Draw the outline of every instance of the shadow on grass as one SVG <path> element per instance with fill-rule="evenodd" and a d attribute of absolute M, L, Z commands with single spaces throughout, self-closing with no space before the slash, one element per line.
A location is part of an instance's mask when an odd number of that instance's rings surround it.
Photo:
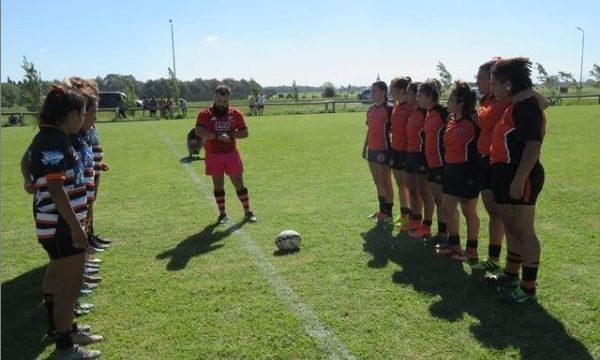
<path fill-rule="evenodd" d="M 433 247 L 425 245 L 422 241 L 410 239 L 406 234 L 393 235 L 389 228 L 376 227 L 363 234 L 365 251 L 373 256 L 366 265 L 373 268 L 382 268 L 393 262 L 402 268 L 392 275 L 393 283 L 411 285 L 414 290 L 428 295 L 432 298 L 439 298 L 429 309 L 432 316 L 452 322 L 461 320 L 466 315 L 476 318 L 480 323 L 471 326 L 471 333 L 484 347 L 497 350 L 516 348 L 523 359 L 592 359 L 591 354 L 581 342 L 569 335 L 561 321 L 550 314 L 538 302 L 516 306 L 512 306 L 500 303 L 498 299 L 499 293 L 482 281 L 482 273 L 476 272 L 469 274 L 463 264 L 453 261 L 447 257 L 434 255 Z"/>
<path fill-rule="evenodd" d="M 46 266 L 41 266 L 1 284 L 1 308 L 2 312 L 1 323 L 1 359 L 36 359 L 52 341 L 45 336 L 47 322 L 46 311 L 41 300 L 41 288 Z"/>
<path fill-rule="evenodd" d="M 191 163 L 195 161 L 200 161 L 205 159 L 202 157 L 197 156 L 193 156 L 191 157 L 187 156 L 180 159 L 180 163 L 186 164 Z"/>
<path fill-rule="evenodd" d="M 173 248 L 157 255 L 155 259 L 162 260 L 171 257 L 167 265 L 167 270 L 175 271 L 184 269 L 187 265 L 191 258 L 205 254 L 218 249 L 225 245 L 218 242 L 230 236 L 231 234 L 245 225 L 245 221 L 241 221 L 223 230 L 215 231 L 220 225 L 215 223 L 208 225 L 199 233 L 189 236 L 178 244 Z"/>

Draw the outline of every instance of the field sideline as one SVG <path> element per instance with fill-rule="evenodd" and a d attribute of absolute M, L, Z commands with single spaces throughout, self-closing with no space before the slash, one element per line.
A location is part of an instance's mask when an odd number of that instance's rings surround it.
<path fill-rule="evenodd" d="M 100 349 L 106 359 L 319 359 L 347 353 L 359 359 L 471 359 L 575 359 L 600 358 L 600 234 L 600 160 L 598 142 L 600 135 L 600 106 L 550 107 L 542 160 L 546 170 L 546 183 L 539 202 L 537 230 L 542 242 L 538 304 L 510 308 L 495 301 L 496 293 L 485 286 L 470 268 L 433 255 L 432 250 L 405 236 L 376 227 L 365 216 L 376 209 L 377 203 L 367 166 L 360 156 L 365 129 L 363 113 L 254 117 L 248 119 L 250 138 L 240 141 L 251 203 L 260 221 L 256 224 L 242 224 L 242 209 L 231 186 L 227 187 L 227 205 L 231 220 L 229 226 L 213 226 L 217 213 L 210 198 L 211 180 L 205 176 L 202 161 L 181 164 L 186 132 L 193 126 L 193 120 L 103 123 L 98 126 L 110 171 L 103 177 L 96 212 L 97 232 L 115 240 L 112 248 L 101 255 L 103 283 L 87 300 L 97 305 L 93 313 L 81 319 L 107 338 L 105 342 L 89 348 Z M 36 131 L 29 127 L 1 129 L 1 202 L 2 359 L 46 359 L 52 352 L 52 343 L 42 340 L 45 329 L 45 311 L 41 305 L 40 286 L 47 257 L 35 240 L 30 197 L 23 191 L 19 167 L 20 156 Z M 275 257 L 274 235 L 288 227 L 299 231 L 305 237 L 300 253 Z M 328 349 L 306 322 L 323 325 L 342 348 Z M 487 250 L 487 218 L 480 203 L 482 223 L 479 251 L 484 258 Z M 296 297 L 278 287 L 285 284 Z M 308 309 L 305 318 L 296 306 Z"/>

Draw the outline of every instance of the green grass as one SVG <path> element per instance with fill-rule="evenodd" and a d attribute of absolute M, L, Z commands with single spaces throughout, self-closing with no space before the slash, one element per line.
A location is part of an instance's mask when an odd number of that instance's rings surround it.
<path fill-rule="evenodd" d="M 241 226 L 285 281 L 350 350 L 357 358 L 374 359 L 420 358 L 476 359 L 561 359 L 600 358 L 600 276 L 598 271 L 600 222 L 600 158 L 597 154 L 600 133 L 599 106 L 555 107 L 548 111 L 548 128 L 542 156 L 546 171 L 546 185 L 539 201 L 537 227 L 543 248 L 539 280 L 539 303 L 516 308 L 500 305 L 496 293 L 482 284 L 479 274 L 472 274 L 468 268 L 434 256 L 431 250 L 408 238 L 374 226 L 365 216 L 375 210 L 376 200 L 367 165 L 359 158 L 364 134 L 364 113 L 321 115 L 275 116 L 248 119 L 250 138 L 239 142 L 246 169 L 245 178 L 259 223 Z M 150 359 L 316 359 L 328 357 L 262 275 L 253 258 L 227 226 L 210 227 L 216 216 L 214 206 L 202 193 L 163 138 L 168 137 L 183 153 L 185 134 L 194 123 L 190 120 L 105 123 L 98 125 L 110 170 L 103 178 L 96 210 L 96 231 L 114 240 L 114 246 L 101 256 L 103 284 L 89 299 L 98 307 L 82 321 L 93 325 L 107 340 L 93 347 L 102 350 L 105 358 Z M 1 129 L 2 175 L 1 270 L 2 292 L 2 359 L 44 359 L 53 352 L 51 344 L 41 341 L 45 325 L 45 311 L 40 305 L 40 287 L 46 257 L 34 236 L 30 197 L 23 191 L 18 168 L 20 156 L 36 131 L 30 127 Z M 304 239 L 301 252 L 286 256 L 274 256 L 274 235 L 288 227 L 299 231 Z M 243 217 L 240 205 L 228 184 L 227 203 L 233 227 Z M 202 161 L 190 164 L 208 187 L 211 179 L 204 177 Z M 487 233 L 482 230 L 480 254 L 486 253 Z M 486 229 L 487 218 L 481 210 L 482 229 Z"/>

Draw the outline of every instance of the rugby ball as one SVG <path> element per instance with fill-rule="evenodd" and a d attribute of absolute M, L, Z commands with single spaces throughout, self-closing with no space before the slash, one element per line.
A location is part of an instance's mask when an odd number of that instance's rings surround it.
<path fill-rule="evenodd" d="M 298 249 L 299 245 L 301 242 L 301 235 L 297 231 L 291 230 L 285 230 L 277 235 L 275 243 L 279 250 L 293 250 Z"/>

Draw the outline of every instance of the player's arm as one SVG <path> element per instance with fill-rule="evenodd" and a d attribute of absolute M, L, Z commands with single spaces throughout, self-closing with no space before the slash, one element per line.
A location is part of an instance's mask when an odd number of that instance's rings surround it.
<path fill-rule="evenodd" d="M 514 199 L 519 199 L 523 197 L 524 189 L 526 180 L 534 166 L 538 161 L 542 143 L 539 141 L 530 141 L 526 143 L 520 163 L 510 188 L 510 197 Z"/>
<path fill-rule="evenodd" d="M 515 125 L 515 135 L 526 144 L 518 167 L 514 178 L 510 186 L 509 193 L 510 197 L 514 199 L 521 199 L 523 196 L 525 183 L 534 166 L 538 162 L 542 144 L 542 114 L 540 109 L 533 104 L 527 104 L 526 107 L 514 108 L 513 113 Z"/>
<path fill-rule="evenodd" d="M 247 128 L 242 128 L 244 129 L 239 129 L 228 133 L 230 137 L 238 139 L 247 138 L 249 134 Z"/>
<path fill-rule="evenodd" d="M 24 153 L 22 157 L 20 165 L 24 183 L 24 187 L 25 191 L 31 194 L 35 194 L 36 190 L 34 185 L 31 171 L 30 152 L 30 147 L 28 147 Z"/>
<path fill-rule="evenodd" d="M 196 135 L 204 139 L 211 139 L 216 140 L 218 136 L 216 132 L 211 131 L 207 130 L 204 126 L 200 125 L 196 125 L 195 130 Z"/>
<path fill-rule="evenodd" d="M 61 216 L 69 226 L 75 247 L 83 249 L 87 247 L 87 236 L 82 226 L 72 208 L 71 209 L 69 198 L 63 186 L 64 178 L 62 181 L 54 180 L 48 181 L 47 185 L 48 191 L 58 211 Z"/>

